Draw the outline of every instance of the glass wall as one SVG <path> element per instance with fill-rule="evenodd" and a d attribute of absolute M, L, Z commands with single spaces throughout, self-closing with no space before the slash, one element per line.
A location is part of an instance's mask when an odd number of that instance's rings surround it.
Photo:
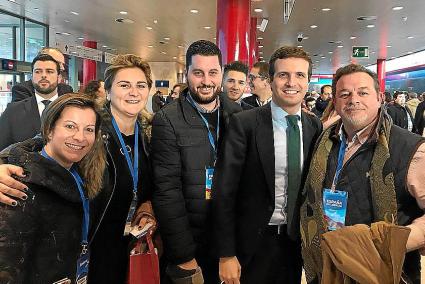
<path fill-rule="evenodd" d="M 21 58 L 20 50 L 21 32 L 21 18 L 15 17 L 8 14 L 4 13 L 0 10 L 0 58 L 20 60 Z"/>
<path fill-rule="evenodd" d="M 22 17 L 13 15 L 0 9 L 0 58 L 31 62 L 41 48 L 48 45 L 48 26 Z"/>
<path fill-rule="evenodd" d="M 0 9 L 0 58 L 31 62 L 41 48 L 48 45 L 48 26 L 5 11 Z M 30 75 L 21 70 L 14 71 L 6 70 L 2 70 L 2 66 L 0 64 L 0 116 L 11 99 L 11 88 L 21 80 L 23 79 L 28 80 Z"/>
<path fill-rule="evenodd" d="M 27 20 L 25 22 L 25 61 L 31 62 L 35 56 L 36 56 L 40 49 L 46 46 L 47 36 L 46 37 L 47 30 L 46 26 Z"/>

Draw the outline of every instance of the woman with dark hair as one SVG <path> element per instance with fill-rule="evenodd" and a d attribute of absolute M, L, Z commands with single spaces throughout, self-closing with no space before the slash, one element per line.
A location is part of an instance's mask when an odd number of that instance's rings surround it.
<path fill-rule="evenodd" d="M 93 80 L 88 82 L 83 91 L 83 93 L 92 96 L 92 97 L 96 102 L 99 106 L 103 106 L 106 100 L 106 93 L 104 87 L 104 81 L 100 80 Z"/>
<path fill-rule="evenodd" d="M 87 278 L 88 265 L 87 260 L 88 232 L 90 215 L 89 202 L 100 192 L 106 161 L 100 131 L 101 118 L 95 107 L 94 101 L 85 96 L 77 94 L 66 94 L 51 103 L 42 116 L 41 138 L 32 139 L 32 145 L 28 148 L 16 143 L 9 148 L 6 162 L 23 168 L 26 176 L 20 179 L 28 188 L 28 198 L 16 207 L 4 206 L 0 208 L 0 236 L 2 237 L 0 249 L 0 283 L 52 283 L 61 280 L 65 283 L 74 283 L 77 279 L 82 281 Z M 77 270 L 77 263 L 82 269 Z"/>

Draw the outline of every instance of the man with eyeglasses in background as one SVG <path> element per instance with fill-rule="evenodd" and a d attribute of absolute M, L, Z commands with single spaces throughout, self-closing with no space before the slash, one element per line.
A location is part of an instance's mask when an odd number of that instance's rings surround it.
<path fill-rule="evenodd" d="M 237 103 L 241 106 L 243 110 L 247 110 L 253 108 L 253 107 L 242 100 L 242 96 L 245 90 L 247 83 L 248 70 L 248 66 L 239 61 L 234 61 L 226 65 L 225 64 L 223 75 L 223 91 L 227 96 L 231 100 Z"/>
<path fill-rule="evenodd" d="M 249 79 L 252 95 L 241 100 L 244 102 L 253 107 L 258 107 L 266 104 L 270 102 L 272 97 L 272 94 L 268 72 L 269 72 L 269 64 L 265 62 L 256 62 L 253 66 L 249 75 Z"/>
<path fill-rule="evenodd" d="M 35 91 L 33 83 L 31 79 L 30 80 L 17 84 L 12 87 L 12 102 L 20 101 L 35 95 Z M 53 59 L 59 63 L 60 69 L 59 78 L 59 82 L 62 82 L 64 78 L 63 74 L 65 73 L 65 57 L 59 49 L 50 47 L 43 47 L 37 55 L 44 54 L 50 55 Z M 57 91 L 59 96 L 68 93 L 72 93 L 73 91 L 72 87 L 68 85 L 63 83 L 59 83 L 57 87 Z"/>

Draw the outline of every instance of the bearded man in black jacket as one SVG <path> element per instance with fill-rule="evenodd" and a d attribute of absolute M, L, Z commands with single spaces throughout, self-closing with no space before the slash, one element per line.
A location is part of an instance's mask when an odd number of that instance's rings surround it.
<path fill-rule="evenodd" d="M 222 67 L 221 52 L 215 44 L 204 40 L 193 42 L 189 47 L 186 56 L 188 87 L 177 99 L 157 112 L 153 120 L 151 147 L 151 153 L 155 187 L 152 201 L 164 245 L 164 252 L 168 262 L 167 273 L 172 280 L 181 279 L 188 279 L 194 283 L 202 283 L 203 276 L 205 283 L 219 283 L 218 272 L 218 259 L 213 253 L 211 234 L 212 230 L 211 213 L 211 184 L 217 153 L 220 149 L 221 139 L 226 129 L 229 116 L 233 113 L 241 111 L 241 107 L 228 99 L 226 95 L 221 93 L 222 75 Z"/>

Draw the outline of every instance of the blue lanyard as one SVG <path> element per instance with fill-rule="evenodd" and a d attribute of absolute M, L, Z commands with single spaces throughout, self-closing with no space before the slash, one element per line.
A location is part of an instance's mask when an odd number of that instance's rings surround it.
<path fill-rule="evenodd" d="M 83 205 L 83 209 L 84 213 L 82 227 L 82 239 L 81 244 L 84 251 L 87 248 L 88 242 L 89 220 L 90 218 L 89 205 L 89 200 L 85 195 L 83 189 L 84 183 L 81 178 L 77 171 L 74 169 L 69 170 L 69 171 L 72 175 L 75 181 L 78 188 L 81 200 Z M 44 157 L 52 161 L 56 162 L 54 159 L 47 154 L 44 148 L 43 147 L 41 154 Z"/>
<path fill-rule="evenodd" d="M 208 133 L 209 142 L 214 152 L 215 156 L 216 159 L 217 155 L 217 148 L 215 143 L 214 138 L 210 130 L 208 121 L 206 119 L 201 113 L 197 107 L 196 104 L 190 94 L 188 96 L 187 94 L 187 99 L 191 105 L 195 108 L 198 113 L 203 121 L 207 129 Z M 221 110 L 217 109 L 217 125 L 216 130 L 217 144 L 218 142 L 219 137 L 220 117 L 220 111 Z"/>
<path fill-rule="evenodd" d="M 346 142 L 345 138 L 343 134 L 341 134 L 341 142 L 338 155 L 338 162 L 336 170 L 334 180 L 333 178 L 332 190 L 335 190 L 336 183 L 338 182 L 339 176 L 343 166 L 343 164 L 346 148 Z"/>
<path fill-rule="evenodd" d="M 114 117 L 112 117 L 112 123 L 116 133 L 119 139 L 120 144 L 127 162 L 128 167 L 132 177 L 133 185 L 133 193 L 136 194 L 138 186 L 138 161 L 139 163 L 138 154 L 138 146 L 139 136 L 138 125 L 137 121 L 135 124 L 134 133 L 135 138 L 134 145 L 134 155 L 133 166 L 132 163 L 131 158 L 127 149 L 126 144 L 125 144 L 122 136 Z"/>

